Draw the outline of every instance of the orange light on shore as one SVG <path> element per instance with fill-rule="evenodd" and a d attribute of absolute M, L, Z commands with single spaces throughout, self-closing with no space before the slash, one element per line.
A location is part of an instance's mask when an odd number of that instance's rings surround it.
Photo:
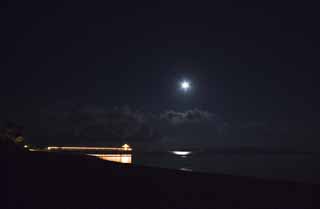
<path fill-rule="evenodd" d="M 123 163 L 132 163 L 132 156 L 130 152 L 133 149 L 127 144 L 125 144 L 120 147 L 97 147 L 77 146 L 60 146 L 62 147 L 56 146 L 50 146 L 45 149 L 48 151 L 73 151 L 75 152 L 80 151 L 85 154 L 88 155 L 97 157 L 101 159 L 111 161 Z M 113 152 L 111 151 L 124 151 L 122 152 Z M 99 154 L 93 152 L 99 151 Z M 110 151 L 106 153 L 102 152 L 105 151 Z"/>

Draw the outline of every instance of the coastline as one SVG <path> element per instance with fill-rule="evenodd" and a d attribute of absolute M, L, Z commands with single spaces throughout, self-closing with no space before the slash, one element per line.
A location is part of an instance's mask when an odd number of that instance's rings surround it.
<path fill-rule="evenodd" d="M 320 200 L 316 197 L 320 192 L 320 185 L 283 181 L 278 181 L 227 175 L 195 173 L 169 169 L 140 166 L 103 161 L 94 157 L 62 153 L 19 152 L 11 153 L 2 153 L 2 157 L 7 163 L 8 201 L 10 208 L 138 208 L 242 208 L 282 208 L 286 209 L 297 208 L 320 208 Z"/>

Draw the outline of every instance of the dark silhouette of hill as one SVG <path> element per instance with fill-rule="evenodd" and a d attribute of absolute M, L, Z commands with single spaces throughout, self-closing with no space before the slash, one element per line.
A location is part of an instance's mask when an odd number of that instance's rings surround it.
<path fill-rule="evenodd" d="M 1 148 L 1 158 L 4 168 L 3 172 L 7 174 L 7 204 L 1 200 L 0 208 L 37 208 L 50 208 L 54 209 L 67 208 L 86 208 L 95 209 L 110 208 L 114 209 L 119 208 L 134 209 L 149 208 L 154 209 L 169 208 L 242 208 L 295 209 L 320 208 L 319 191 L 319 185 L 306 184 L 291 182 L 266 180 L 247 177 L 195 173 L 164 169 L 139 166 L 109 162 L 92 157 L 73 154 L 18 151 L 14 151 Z"/>

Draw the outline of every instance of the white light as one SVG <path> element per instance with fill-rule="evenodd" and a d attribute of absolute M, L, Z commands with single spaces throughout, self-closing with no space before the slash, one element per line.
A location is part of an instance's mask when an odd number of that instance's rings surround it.
<path fill-rule="evenodd" d="M 181 171 L 185 171 L 192 172 L 192 169 L 186 168 L 180 168 Z"/>
<path fill-rule="evenodd" d="M 186 81 L 182 81 L 184 82 L 181 82 L 181 88 L 186 91 L 187 90 L 189 89 L 191 85 L 190 86 L 190 82 Z"/>
<path fill-rule="evenodd" d="M 191 151 L 172 151 L 171 153 L 175 154 L 176 155 L 185 156 L 191 154 Z"/>

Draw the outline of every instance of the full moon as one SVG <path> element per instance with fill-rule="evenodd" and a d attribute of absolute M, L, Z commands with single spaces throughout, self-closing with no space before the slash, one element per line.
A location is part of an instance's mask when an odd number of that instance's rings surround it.
<path fill-rule="evenodd" d="M 191 85 L 190 82 L 186 81 L 182 81 L 180 85 L 182 90 L 186 91 L 190 89 Z"/>

